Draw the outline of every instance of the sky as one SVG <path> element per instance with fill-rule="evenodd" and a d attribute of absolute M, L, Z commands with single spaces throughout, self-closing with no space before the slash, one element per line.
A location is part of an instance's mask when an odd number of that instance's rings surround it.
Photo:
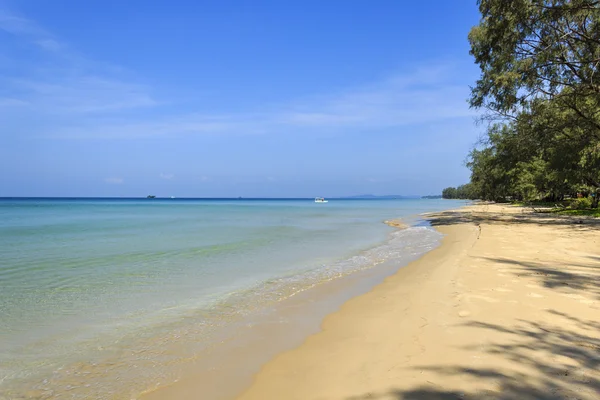
<path fill-rule="evenodd" d="M 474 0 L 411 2 L 392 0 L 354 1 L 180 0 L 176 1 L 114 0 L 0 0 L 0 196 L 93 196 L 260 197 L 298 197 L 401 194 L 406 195 L 439 194 L 444 187 L 467 183 L 470 174 L 463 161 L 481 133 L 474 120 L 478 114 L 467 105 L 470 90 L 479 74 L 470 54 L 467 33 L 480 20 Z"/>

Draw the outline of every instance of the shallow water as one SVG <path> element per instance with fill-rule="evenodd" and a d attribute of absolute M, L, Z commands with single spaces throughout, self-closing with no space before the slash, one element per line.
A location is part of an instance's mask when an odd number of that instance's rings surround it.
<path fill-rule="evenodd" d="M 177 365 L 223 340 L 222 327 L 322 282 L 372 267 L 387 260 L 413 258 L 438 245 L 439 234 L 424 226 L 397 231 L 381 221 L 456 207 L 460 202 L 432 200 L 333 200 L 325 204 L 316 204 L 311 200 L 105 200 L 7 199 L 0 201 L 0 360 L 0 395 L 15 397 L 29 390 L 29 395 L 48 396 L 56 398 L 110 398 L 129 389 L 125 399 L 156 380 L 170 381 L 179 374 Z M 181 351 L 168 347 L 176 341 Z M 117 379 L 126 372 L 127 382 Z"/>

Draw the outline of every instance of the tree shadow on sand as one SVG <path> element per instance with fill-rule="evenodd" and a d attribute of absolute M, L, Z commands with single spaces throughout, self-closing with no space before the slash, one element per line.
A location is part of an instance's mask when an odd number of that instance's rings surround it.
<path fill-rule="evenodd" d="M 600 310 L 595 319 L 586 320 L 554 310 L 540 311 L 539 317 L 529 321 L 516 319 L 513 323 L 497 324 L 479 321 L 470 321 L 459 325 L 476 338 L 495 338 L 485 342 L 462 347 L 466 354 L 465 361 L 454 365 L 422 365 L 410 368 L 416 373 L 426 372 L 427 379 L 421 385 L 404 389 L 392 389 L 386 392 L 357 394 L 344 400 L 498 400 L 502 399 L 519 400 L 600 399 Z M 545 263 L 527 262 L 504 258 L 482 257 L 492 262 L 504 264 L 507 270 L 516 276 L 533 276 L 544 287 L 569 294 L 592 294 L 587 297 L 600 299 L 600 256 L 587 256 L 589 263 Z M 506 213 L 447 211 L 428 216 L 432 226 L 441 226 L 461 224 L 530 224 L 540 226 L 562 226 L 579 231 L 597 230 L 600 226 L 600 219 L 534 213 L 525 209 L 523 213 Z M 480 368 L 470 355 L 486 355 L 490 357 L 504 359 L 503 363 L 490 363 Z M 467 382 L 477 382 L 477 387 L 486 389 L 477 390 Z M 456 382 L 465 382 L 464 387 L 456 387 Z M 454 382 L 454 386 L 449 386 L 443 382 Z"/>
<path fill-rule="evenodd" d="M 543 286 L 550 289 L 568 289 L 591 294 L 600 299 L 600 261 L 587 264 L 563 263 L 556 263 L 551 266 L 541 263 L 520 261 L 504 258 L 500 258 L 482 257 L 483 259 L 507 265 L 514 267 L 511 272 L 518 277 L 525 276 L 531 276 L 535 278 L 539 278 Z M 592 259 L 598 258 L 591 256 Z"/>
<path fill-rule="evenodd" d="M 484 224 L 531 224 L 541 226 L 569 226 L 579 230 L 591 230 L 600 227 L 600 218 L 568 216 L 544 213 L 536 213 L 528 211 L 521 213 L 501 213 L 485 212 L 463 211 L 446 211 L 433 214 L 427 216 L 432 226 L 441 226 L 461 224 L 467 223 L 479 225 Z"/>
<path fill-rule="evenodd" d="M 483 350 L 480 346 L 465 346 L 464 350 L 491 354 L 518 363 L 526 373 L 518 372 L 508 368 L 480 368 L 464 365 L 427 365 L 415 367 L 414 370 L 433 372 L 435 377 L 475 378 L 494 390 L 472 391 L 467 387 L 462 390 L 447 390 L 435 384 L 435 379 L 422 386 L 405 390 L 391 390 L 385 393 L 369 393 L 347 398 L 347 400 L 387 399 L 400 400 L 509 399 L 532 400 L 579 399 L 600 399 L 600 381 L 597 373 L 600 369 L 600 322 L 593 320 L 584 320 L 553 310 L 546 311 L 558 322 L 547 323 L 518 320 L 514 326 L 509 327 L 475 321 L 467 322 L 463 326 L 478 331 L 477 335 L 485 335 L 487 330 L 501 333 L 502 340 L 485 346 Z"/>

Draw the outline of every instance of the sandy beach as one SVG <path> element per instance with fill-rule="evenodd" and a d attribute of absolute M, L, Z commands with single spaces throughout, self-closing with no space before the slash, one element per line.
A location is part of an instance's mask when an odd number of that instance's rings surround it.
<path fill-rule="evenodd" d="M 482 204 L 428 216 L 435 227 L 446 235 L 441 246 L 398 272 L 366 294 L 353 298 L 324 320 L 321 332 L 311 336 L 300 346 L 277 356 L 267 363 L 255 377 L 253 384 L 239 396 L 238 400 L 295 399 L 336 400 L 387 399 L 600 399 L 600 226 L 597 220 L 561 217 L 551 214 L 537 214 L 527 209 L 510 206 Z"/>

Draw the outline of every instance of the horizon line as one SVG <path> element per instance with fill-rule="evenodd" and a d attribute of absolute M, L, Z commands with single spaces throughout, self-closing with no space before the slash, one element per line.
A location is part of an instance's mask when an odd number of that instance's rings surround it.
<path fill-rule="evenodd" d="M 297 200 L 313 199 L 316 197 L 245 197 L 241 196 L 235 197 L 181 197 L 159 196 L 149 198 L 146 196 L 0 196 L 0 200 L 11 199 L 133 199 L 162 200 L 248 200 Z M 348 196 L 326 196 L 330 199 L 354 199 L 359 200 L 378 199 L 406 199 L 419 198 L 425 196 L 439 196 L 437 195 L 353 195 Z"/>

